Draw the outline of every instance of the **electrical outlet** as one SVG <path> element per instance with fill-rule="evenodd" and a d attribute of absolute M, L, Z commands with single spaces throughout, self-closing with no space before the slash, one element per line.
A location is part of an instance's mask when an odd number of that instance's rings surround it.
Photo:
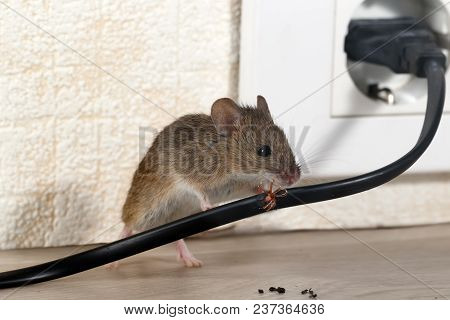
<path fill-rule="evenodd" d="M 363 2 L 362 0 L 325 0 L 309 1 L 287 0 L 282 2 L 243 0 L 241 27 L 239 96 L 241 102 L 252 104 L 256 102 L 256 94 L 265 95 L 275 120 L 292 139 L 293 150 L 305 160 L 307 169 L 312 176 L 330 177 L 355 175 L 373 170 L 392 162 L 408 152 L 420 134 L 426 102 L 426 85 L 423 80 L 413 81 L 407 76 L 391 79 L 388 85 L 395 89 L 401 88 L 411 94 L 401 96 L 396 89 L 397 104 L 391 105 L 367 97 L 354 81 L 356 69 L 347 70 L 347 59 L 343 47 L 348 24 Z M 408 173 L 423 173 L 450 172 L 450 152 L 448 152 L 450 132 L 450 113 L 445 113 L 437 134 L 430 147 Z M 442 1 L 414 0 L 390 0 L 391 7 L 401 2 L 414 10 L 439 5 Z M 441 31 L 444 36 L 448 32 L 447 25 L 436 18 L 430 20 L 435 31 L 444 26 Z M 386 12 L 372 6 L 367 14 L 386 17 Z M 442 15 L 444 21 L 450 21 L 447 10 L 435 14 Z M 367 69 L 361 76 L 372 76 L 373 72 Z M 445 109 L 449 110 L 450 100 L 448 96 Z M 372 5 L 381 1 L 371 0 Z"/>
<path fill-rule="evenodd" d="M 441 1 L 433 0 L 412 1 L 408 0 L 337 0 L 335 14 L 334 55 L 333 74 L 331 112 L 332 117 L 395 115 L 424 114 L 427 97 L 427 87 L 426 80 L 411 75 L 395 74 L 386 67 L 365 63 L 356 63 L 347 59 L 343 46 L 348 25 L 351 19 L 362 19 L 391 18 L 405 16 L 412 16 L 425 23 L 435 32 L 445 53 L 447 53 L 450 25 L 450 17 L 448 9 Z M 450 112 L 450 104 L 446 104 L 445 110 Z M 447 93 L 450 88 L 450 81 L 447 81 Z"/>

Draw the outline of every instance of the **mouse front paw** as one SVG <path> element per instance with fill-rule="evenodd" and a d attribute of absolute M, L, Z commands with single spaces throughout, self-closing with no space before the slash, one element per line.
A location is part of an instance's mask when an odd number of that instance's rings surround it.
<path fill-rule="evenodd" d="M 262 184 L 261 184 L 257 186 L 255 190 L 256 192 L 256 194 L 261 194 L 266 193 L 266 191 L 263 186 Z"/>
<path fill-rule="evenodd" d="M 273 181 L 272 181 L 269 186 L 269 190 L 265 190 L 261 185 L 257 187 L 263 190 L 260 194 L 265 194 L 264 200 L 264 204 L 262 207 L 263 210 L 268 211 L 272 210 L 276 205 L 276 199 L 281 197 L 285 197 L 287 194 L 287 190 L 283 189 L 280 187 L 275 190 L 273 190 Z"/>

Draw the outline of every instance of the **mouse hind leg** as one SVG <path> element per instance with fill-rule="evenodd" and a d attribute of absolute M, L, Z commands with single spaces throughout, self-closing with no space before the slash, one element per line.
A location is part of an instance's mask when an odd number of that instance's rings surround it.
<path fill-rule="evenodd" d="M 176 184 L 172 185 L 168 179 L 159 179 L 154 176 L 150 187 L 146 188 L 141 186 L 139 189 L 130 191 L 123 208 L 122 220 L 126 224 L 121 234 L 121 239 L 132 235 L 132 230 L 139 232 L 158 226 L 198 211 L 199 207 L 199 199 L 201 210 L 208 210 L 211 206 L 207 197 L 193 197 L 192 191 L 185 187 Z M 184 240 L 180 239 L 175 244 L 178 259 L 187 267 L 200 267 L 203 263 L 196 258 L 189 250 Z M 155 185 L 160 187 L 156 190 L 151 186 Z M 112 267 L 117 267 L 118 263 L 114 262 Z"/>
<path fill-rule="evenodd" d="M 133 235 L 133 231 L 130 227 L 125 224 L 120 234 L 119 239 L 120 240 L 124 239 Z M 119 266 L 119 262 L 118 260 L 106 265 L 107 269 L 117 269 Z"/>
<path fill-rule="evenodd" d="M 199 260 L 191 253 L 183 239 L 182 239 L 175 242 L 176 252 L 177 250 L 177 256 L 178 260 L 182 262 L 186 267 L 201 267 L 203 263 Z"/>
<path fill-rule="evenodd" d="M 176 202 L 177 204 L 173 214 L 174 219 L 179 218 L 198 212 L 200 210 L 204 211 L 210 209 L 212 207 L 206 194 L 196 190 L 184 184 L 180 186 Z M 203 265 L 202 261 L 195 257 L 188 248 L 183 238 L 174 242 L 178 261 L 181 261 L 185 267 L 200 267 Z"/>

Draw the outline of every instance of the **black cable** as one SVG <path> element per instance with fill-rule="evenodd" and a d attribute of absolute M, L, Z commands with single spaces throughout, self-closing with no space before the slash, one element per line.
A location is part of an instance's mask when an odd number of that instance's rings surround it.
<path fill-rule="evenodd" d="M 64 258 L 31 267 L 0 273 L 0 288 L 14 287 L 51 280 L 67 276 L 90 269 L 152 249 L 201 232 L 235 221 L 266 212 L 261 209 L 263 202 L 263 195 L 257 195 L 205 211 L 170 223 L 116 242 Z M 352 178 L 324 184 L 288 189 L 288 197 L 277 199 L 277 209 L 334 199 L 365 191 L 386 183 L 405 171 L 420 157 L 430 144 L 437 130 L 442 115 L 445 93 L 445 79 L 442 67 L 433 61 L 429 61 L 425 66 L 428 85 L 428 100 L 425 118 L 420 136 L 414 148 L 400 159 L 378 170 Z"/>
<path fill-rule="evenodd" d="M 47 281 L 71 275 L 119 260 L 222 225 L 266 212 L 262 208 L 264 195 L 256 195 L 180 219 L 134 236 L 92 249 L 81 253 L 31 267 L 0 273 L 0 288 L 15 287 Z M 445 79 L 442 61 L 430 58 L 422 61 L 421 68 L 427 80 L 428 90 L 428 99 L 424 122 L 421 133 L 415 146 L 405 155 L 396 161 L 382 168 L 366 174 L 334 182 L 288 189 L 288 197 L 277 199 L 276 209 L 284 208 L 334 199 L 347 196 L 372 189 L 389 181 L 401 174 L 413 165 L 428 147 L 434 137 L 439 125 L 443 110 L 445 95 Z"/>

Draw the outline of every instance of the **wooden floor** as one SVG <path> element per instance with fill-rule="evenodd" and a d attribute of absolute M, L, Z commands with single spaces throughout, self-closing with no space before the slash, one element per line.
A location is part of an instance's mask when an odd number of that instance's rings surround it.
<path fill-rule="evenodd" d="M 175 262 L 174 246 L 168 246 L 123 260 L 119 269 L 112 271 L 102 267 L 63 279 L 16 289 L 0 290 L 0 298 L 5 299 L 309 299 L 300 293 L 304 288 L 313 288 L 319 299 L 445 299 L 450 296 L 450 225 L 439 225 L 396 229 L 335 231 L 310 231 L 221 237 L 219 236 L 188 240 L 189 247 L 205 265 L 199 269 L 187 269 Z M 69 254 L 75 248 L 59 248 L 0 251 L 0 272 L 42 262 Z M 267 291 L 270 286 L 286 288 L 285 295 Z M 257 289 L 264 289 L 265 294 L 258 294 Z"/>

